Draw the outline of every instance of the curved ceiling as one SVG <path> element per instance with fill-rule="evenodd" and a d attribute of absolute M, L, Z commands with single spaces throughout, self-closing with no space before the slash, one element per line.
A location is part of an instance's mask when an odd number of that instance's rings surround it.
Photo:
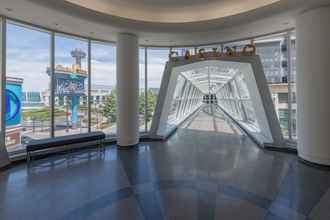
<path fill-rule="evenodd" d="M 149 22 L 172 23 L 196 22 L 222 18 L 239 14 L 266 6 L 281 1 L 279 0 L 201 0 L 134 0 L 65 0 L 67 1 L 89 9 L 115 16 L 129 19 Z"/>
<path fill-rule="evenodd" d="M 118 32 L 128 32 L 138 35 L 140 44 L 156 46 L 183 46 L 208 44 L 243 39 L 290 29 L 295 26 L 295 15 L 305 9 L 326 4 L 330 4 L 330 0 L 209 0 L 85 0 L 0 0 L 0 14 L 10 18 L 16 19 L 50 29 L 100 40 L 111 41 L 116 41 Z M 123 8 L 115 10 L 116 15 L 109 10 L 109 5 Z M 140 15 L 135 15 L 129 11 L 134 11 Z M 106 4 L 103 8 L 98 4 Z"/>

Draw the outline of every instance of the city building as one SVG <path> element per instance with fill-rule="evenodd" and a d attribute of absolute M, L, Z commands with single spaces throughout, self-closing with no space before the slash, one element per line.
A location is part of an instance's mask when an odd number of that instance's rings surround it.
<path fill-rule="evenodd" d="M 22 95 L 22 100 L 23 108 L 27 109 L 30 108 L 34 108 L 44 106 L 45 100 L 44 102 L 43 97 L 41 92 L 33 91 L 28 91 L 24 92 L 23 90 Z"/>
<path fill-rule="evenodd" d="M 107 96 L 109 96 L 114 89 L 112 86 L 102 85 L 92 85 L 91 96 L 91 103 L 94 105 L 103 105 L 105 103 Z"/>
<path fill-rule="evenodd" d="M 330 58 L 330 0 L 236 0 L 182 1 L 164 0 L 144 1 L 128 0 L 1 0 L 0 5 L 0 220 L 33 219 L 107 219 L 124 220 L 161 219 L 296 220 L 330 220 L 330 152 L 328 134 L 330 127 L 330 105 L 328 101 Z"/>

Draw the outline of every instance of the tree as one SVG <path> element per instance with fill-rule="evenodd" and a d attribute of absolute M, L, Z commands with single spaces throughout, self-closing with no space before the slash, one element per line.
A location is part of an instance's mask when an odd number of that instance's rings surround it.
<path fill-rule="evenodd" d="M 117 97 L 116 92 L 114 89 L 108 97 L 107 95 L 104 105 L 102 109 L 102 115 L 110 120 L 110 122 L 115 122 L 116 120 L 116 103 Z M 151 90 L 148 90 L 147 93 L 148 98 L 147 109 L 148 114 L 147 117 L 147 122 L 150 122 L 152 118 L 156 105 L 156 101 L 157 97 L 155 93 Z M 142 92 L 139 97 L 139 112 L 140 116 L 145 114 L 145 92 Z"/>
<path fill-rule="evenodd" d="M 112 90 L 110 94 L 106 98 L 105 103 L 102 109 L 102 115 L 107 118 L 108 118 L 110 122 L 115 122 L 116 120 L 116 98 L 117 100 L 116 90 Z"/>
<path fill-rule="evenodd" d="M 156 105 L 156 101 L 157 97 L 155 93 L 151 90 L 148 90 L 147 93 L 147 101 L 148 99 L 147 106 L 147 114 L 146 119 L 147 117 L 147 122 L 150 122 L 152 118 L 154 110 L 155 110 Z M 145 92 L 142 92 L 139 97 L 139 113 L 142 115 L 146 114 L 145 113 Z"/>

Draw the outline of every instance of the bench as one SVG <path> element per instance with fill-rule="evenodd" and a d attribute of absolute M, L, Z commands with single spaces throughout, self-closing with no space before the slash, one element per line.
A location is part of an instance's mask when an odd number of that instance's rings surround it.
<path fill-rule="evenodd" d="M 26 146 L 27 160 L 29 162 L 30 162 L 32 153 L 37 151 L 41 151 L 47 149 L 66 146 L 69 145 L 82 143 L 87 142 L 96 141 L 98 146 L 101 147 L 103 146 L 103 141 L 105 138 L 105 134 L 102 132 L 89 132 L 91 133 L 77 134 L 50 138 L 42 139 L 38 140 L 34 139 L 28 142 Z"/>

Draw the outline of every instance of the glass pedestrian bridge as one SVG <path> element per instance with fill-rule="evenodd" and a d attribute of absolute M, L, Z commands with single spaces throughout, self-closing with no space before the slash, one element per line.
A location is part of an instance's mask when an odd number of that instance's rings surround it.
<path fill-rule="evenodd" d="M 212 101 L 218 110 L 223 112 L 235 123 L 251 137 L 255 142 L 261 146 L 274 147 L 280 147 L 285 146 L 280 126 L 275 110 L 259 56 L 253 55 L 241 55 L 239 56 L 215 56 L 193 57 L 188 59 L 187 57 L 179 57 L 171 58 L 167 63 L 164 72 L 161 88 L 151 129 L 151 137 L 155 138 L 166 139 L 182 123 L 201 110 L 209 96 L 215 99 Z"/>

